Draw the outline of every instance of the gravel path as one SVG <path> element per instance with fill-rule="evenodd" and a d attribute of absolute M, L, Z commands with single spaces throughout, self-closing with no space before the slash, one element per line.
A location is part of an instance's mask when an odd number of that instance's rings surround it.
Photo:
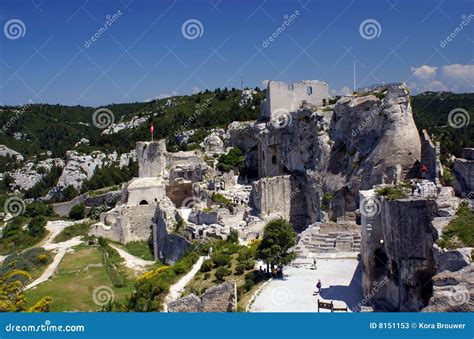
<path fill-rule="evenodd" d="M 361 272 L 357 260 L 351 259 L 319 259 L 317 262 L 317 270 L 311 269 L 311 259 L 297 264 L 284 268 L 285 279 L 274 279 L 257 295 L 254 302 L 250 308 L 250 312 L 317 312 L 317 302 L 318 298 L 322 301 L 333 301 L 336 307 L 343 307 L 348 306 L 349 310 L 355 308 L 363 298 L 361 288 Z M 322 283 L 321 295 L 315 294 L 318 278 Z"/>
<path fill-rule="evenodd" d="M 73 222 L 73 221 L 58 220 L 56 221 L 48 221 L 45 227 L 49 233 L 48 238 L 39 246 L 48 250 L 53 251 L 57 251 L 52 263 L 48 267 L 41 276 L 26 286 L 24 290 L 30 289 L 48 280 L 56 271 L 61 261 L 66 253 L 69 249 L 82 243 L 81 237 L 76 237 L 61 243 L 53 243 L 53 239 L 65 228 L 74 224 L 82 222 L 80 221 Z"/>
<path fill-rule="evenodd" d="M 145 269 L 148 266 L 155 264 L 155 262 L 142 259 L 132 255 L 131 254 L 116 246 L 112 244 L 110 246 L 116 250 L 119 254 L 125 261 L 125 266 L 134 270 L 141 271 Z"/>
<path fill-rule="evenodd" d="M 27 290 L 32 288 L 48 280 L 55 272 L 66 252 L 66 249 L 62 248 L 61 247 L 58 252 L 54 258 L 53 262 L 50 265 L 43 273 L 39 278 L 35 280 L 24 288 L 24 290 Z"/>
<path fill-rule="evenodd" d="M 167 304 L 170 302 L 178 299 L 183 291 L 185 287 L 193 278 L 200 269 L 204 261 L 207 257 L 202 255 L 194 265 L 193 265 L 192 269 L 177 282 L 171 286 L 168 294 L 165 299 L 164 306 L 164 311 L 167 312 Z"/>

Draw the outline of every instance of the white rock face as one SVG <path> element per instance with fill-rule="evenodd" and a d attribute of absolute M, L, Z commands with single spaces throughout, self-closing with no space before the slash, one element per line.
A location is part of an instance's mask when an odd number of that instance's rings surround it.
<path fill-rule="evenodd" d="M 377 95 L 350 96 L 343 97 L 335 104 L 333 112 L 328 108 L 315 111 L 310 107 L 305 107 L 295 112 L 291 112 L 280 122 L 271 121 L 254 125 L 255 134 L 258 141 L 258 177 L 265 177 L 292 174 L 298 177 L 303 189 L 303 193 L 310 205 L 317 204 L 314 198 L 319 190 L 320 196 L 329 191 L 335 196 L 331 204 L 331 220 L 341 216 L 347 211 L 355 211 L 358 207 L 358 191 L 362 189 L 370 189 L 373 185 L 398 183 L 408 177 L 415 164 L 420 160 L 421 146 L 419 135 L 412 114 L 407 87 L 403 84 L 387 86 L 383 91 L 384 99 Z"/>
<path fill-rule="evenodd" d="M 130 121 L 115 123 L 111 125 L 102 131 L 103 136 L 104 135 L 117 133 L 122 130 L 127 129 L 135 128 L 144 123 L 148 120 L 147 116 L 142 117 L 134 116 Z"/>
<path fill-rule="evenodd" d="M 84 138 L 83 138 L 77 142 L 74 147 L 77 147 L 82 144 L 88 145 L 90 141 L 88 139 Z"/>
<path fill-rule="evenodd" d="M 213 154 L 217 154 L 225 152 L 224 142 L 222 140 L 218 133 L 214 132 L 213 132 L 205 138 L 203 142 L 204 152 L 206 153 Z"/>
<path fill-rule="evenodd" d="M 64 188 L 71 185 L 76 189 L 80 189 L 84 180 L 89 179 L 92 177 L 96 169 L 102 166 L 117 165 L 121 168 L 128 165 L 130 160 L 136 160 L 136 152 L 132 151 L 128 153 L 121 154 L 120 156 L 115 152 L 107 155 L 99 151 L 95 151 L 88 155 L 80 154 L 75 151 L 68 151 L 66 154 L 66 164 L 56 186 Z"/>
<path fill-rule="evenodd" d="M 239 106 L 242 107 L 247 105 L 252 102 L 253 98 L 253 95 L 257 93 L 255 90 L 251 89 L 246 89 L 242 91 L 241 96 L 239 102 Z"/>
<path fill-rule="evenodd" d="M 64 160 L 57 158 L 43 160 L 37 163 L 30 161 L 26 162 L 22 167 L 12 172 L 6 172 L 13 178 L 13 182 L 10 187 L 14 191 L 18 191 L 27 190 L 33 187 L 37 183 L 44 177 L 46 173 L 50 172 L 53 167 L 64 167 Z"/>
<path fill-rule="evenodd" d="M 257 140 L 254 134 L 254 129 L 255 121 L 246 121 L 242 122 L 236 121 L 228 125 L 225 138 L 228 146 L 232 147 L 236 147 L 246 151 L 255 146 L 257 142 Z"/>
<path fill-rule="evenodd" d="M 23 161 L 24 159 L 22 155 L 18 152 L 11 149 L 4 145 L 0 145 L 0 156 L 2 157 L 6 157 L 10 156 L 11 157 L 15 156 L 17 161 Z"/>

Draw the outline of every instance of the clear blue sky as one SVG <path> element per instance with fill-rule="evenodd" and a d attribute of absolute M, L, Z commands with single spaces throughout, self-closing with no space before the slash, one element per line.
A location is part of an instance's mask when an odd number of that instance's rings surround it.
<path fill-rule="evenodd" d="M 27 101 L 98 106 L 111 103 L 141 101 L 174 94 L 189 94 L 196 90 L 220 87 L 240 87 L 241 75 L 245 86 L 262 86 L 262 80 L 297 81 L 303 79 L 317 79 L 327 81 L 333 94 L 353 88 L 353 65 L 356 64 L 356 86 L 361 87 L 376 83 L 406 81 L 415 91 L 432 90 L 472 91 L 474 80 L 474 17 L 474 2 L 470 0 L 431 1 L 399 0 L 356 1 L 348 0 L 329 1 L 305 0 L 283 1 L 241 0 L 237 1 L 201 0 L 176 1 L 172 0 L 88 0 L 2 0 L 0 6 L 0 104 L 23 104 Z M 198 20 L 203 26 L 202 34 L 194 39 L 186 39 L 182 33 L 183 23 L 191 19 Z M 381 28 L 373 39 L 364 39 L 359 30 L 361 23 L 367 19 L 375 20 Z M 20 33 L 5 33 L 7 23 L 13 19 L 21 20 Z M 105 25 L 108 29 L 87 48 L 84 44 Z M 459 26 L 463 29 L 443 48 L 441 42 Z M 108 27 L 106 17 L 119 11 L 121 15 Z M 292 22 L 285 26 L 284 16 L 293 14 Z M 274 32 L 276 37 L 273 42 L 264 43 Z M 286 29 L 276 33 L 282 24 Z"/>

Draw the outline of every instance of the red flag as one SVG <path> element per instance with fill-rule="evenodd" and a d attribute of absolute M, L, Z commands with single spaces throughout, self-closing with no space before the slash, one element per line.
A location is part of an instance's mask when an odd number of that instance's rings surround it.
<path fill-rule="evenodd" d="M 152 134 L 153 136 L 154 131 L 154 127 L 153 122 L 150 127 L 150 134 Z"/>

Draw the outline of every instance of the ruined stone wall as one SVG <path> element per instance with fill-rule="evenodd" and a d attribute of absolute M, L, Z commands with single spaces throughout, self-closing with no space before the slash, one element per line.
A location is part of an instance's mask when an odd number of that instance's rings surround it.
<path fill-rule="evenodd" d="M 277 81 L 269 81 L 267 87 L 266 98 L 262 106 L 262 116 L 269 117 L 274 113 L 283 112 L 294 112 L 305 102 L 308 104 L 315 106 L 322 106 L 324 101 L 327 105 L 329 96 L 327 83 L 313 80 L 289 84 Z"/>
<path fill-rule="evenodd" d="M 310 187 L 307 183 L 307 178 L 303 176 L 301 177 L 296 177 L 292 175 L 284 175 L 265 178 L 259 180 L 252 183 L 252 190 L 250 200 L 252 206 L 256 208 L 263 217 L 281 217 L 291 222 L 296 229 L 302 229 L 308 224 L 320 219 L 319 208 L 319 197 L 317 193 L 308 191 L 306 188 Z M 311 197 L 308 195 L 315 195 Z"/>
<path fill-rule="evenodd" d="M 207 289 L 201 298 L 198 297 L 193 294 L 169 303 L 168 308 L 168 312 L 237 312 L 237 295 L 236 284 L 232 282 L 227 282 Z"/>

